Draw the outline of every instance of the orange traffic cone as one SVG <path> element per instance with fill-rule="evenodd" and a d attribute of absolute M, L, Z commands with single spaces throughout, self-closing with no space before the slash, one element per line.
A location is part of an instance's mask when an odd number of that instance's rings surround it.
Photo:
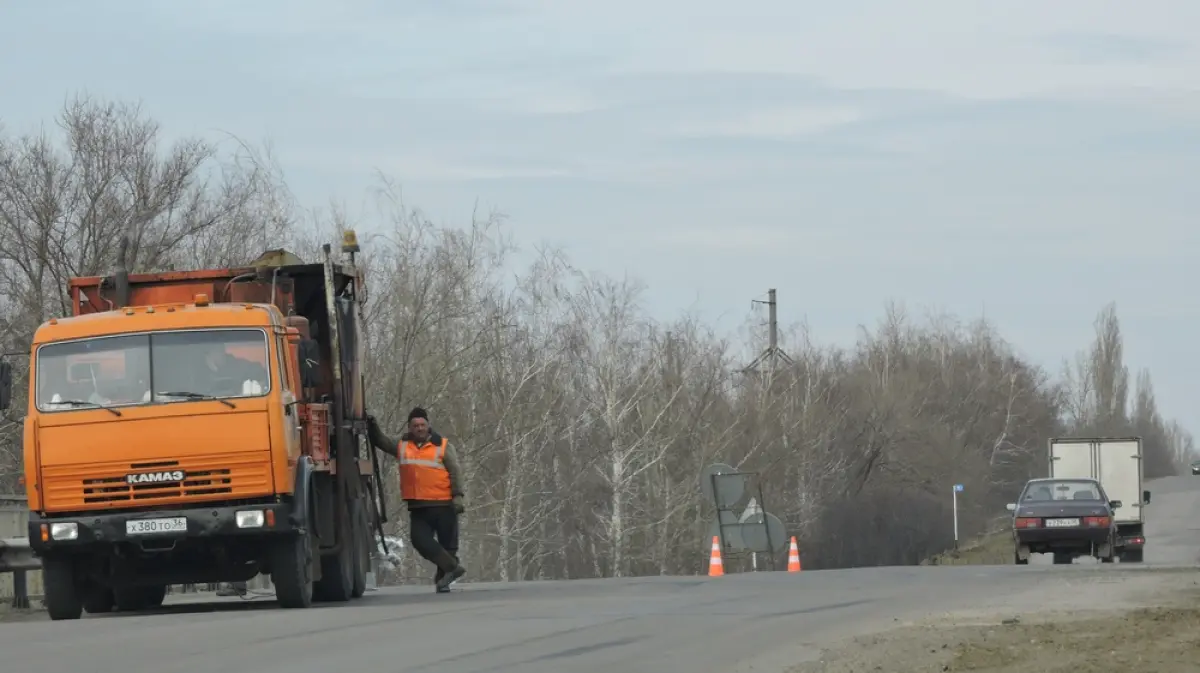
<path fill-rule="evenodd" d="M 794 535 L 791 539 L 788 562 L 787 572 L 801 572 L 801 565 L 796 537 Z"/>
<path fill-rule="evenodd" d="M 711 577 L 723 576 L 724 572 L 718 536 L 713 536 L 710 558 L 710 562 L 708 574 Z"/>

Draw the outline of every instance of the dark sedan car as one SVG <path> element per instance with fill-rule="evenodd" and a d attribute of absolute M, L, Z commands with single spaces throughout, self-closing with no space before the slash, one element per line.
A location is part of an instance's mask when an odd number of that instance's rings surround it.
<path fill-rule="evenodd" d="M 1052 553 L 1054 564 L 1071 564 L 1076 557 L 1093 556 L 1106 564 L 1114 561 L 1117 534 L 1113 513 L 1122 504 L 1118 501 L 1110 501 L 1098 481 L 1090 479 L 1063 479 L 1045 478 L 1030 480 L 1025 486 L 1017 503 L 1007 506 L 1013 513 L 1013 533 L 1015 545 L 1015 564 L 1028 564 L 1031 553 Z"/>
<path fill-rule="evenodd" d="M 1190 467 L 1192 475 L 1200 475 L 1200 460 L 1191 463 Z"/>

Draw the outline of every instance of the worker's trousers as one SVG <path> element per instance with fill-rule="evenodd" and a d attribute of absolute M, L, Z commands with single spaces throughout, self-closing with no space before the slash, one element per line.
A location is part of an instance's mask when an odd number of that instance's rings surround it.
<path fill-rule="evenodd" d="M 410 521 L 410 538 L 413 548 L 424 558 L 437 566 L 435 582 L 458 566 L 457 552 L 458 548 L 458 516 L 452 504 L 409 507 Z"/>

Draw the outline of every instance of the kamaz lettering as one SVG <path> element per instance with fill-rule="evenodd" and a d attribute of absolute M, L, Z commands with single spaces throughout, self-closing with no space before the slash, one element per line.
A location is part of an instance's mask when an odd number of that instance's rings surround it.
<path fill-rule="evenodd" d="M 126 475 L 126 481 L 130 484 L 161 483 L 178 482 L 183 481 L 186 475 L 185 471 L 179 470 L 169 471 L 146 473 L 136 473 Z"/>

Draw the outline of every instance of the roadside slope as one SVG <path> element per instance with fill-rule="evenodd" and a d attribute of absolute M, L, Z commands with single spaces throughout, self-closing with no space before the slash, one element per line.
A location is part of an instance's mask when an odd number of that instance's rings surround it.
<path fill-rule="evenodd" d="M 819 661 L 797 664 L 793 673 L 848 673 L 871 670 L 1006 673 L 1013 671 L 1153 671 L 1157 673 L 1196 672 L 1200 653 L 1200 526 L 1194 519 L 1200 511 L 1200 478 L 1172 477 L 1148 483 L 1153 499 L 1147 510 L 1146 563 L 1133 564 L 1020 567 L 1012 564 L 1012 543 L 1007 531 L 984 537 L 959 554 L 941 554 L 938 562 L 983 568 L 997 562 L 1041 585 L 1038 577 L 1052 577 L 1079 593 L 1068 600 L 1054 584 L 1003 606 L 980 607 L 927 618 L 910 625 L 851 640 L 825 652 Z M 1072 581 L 1082 573 L 1095 579 L 1090 587 Z M 964 571 L 966 566 L 944 570 Z"/>

